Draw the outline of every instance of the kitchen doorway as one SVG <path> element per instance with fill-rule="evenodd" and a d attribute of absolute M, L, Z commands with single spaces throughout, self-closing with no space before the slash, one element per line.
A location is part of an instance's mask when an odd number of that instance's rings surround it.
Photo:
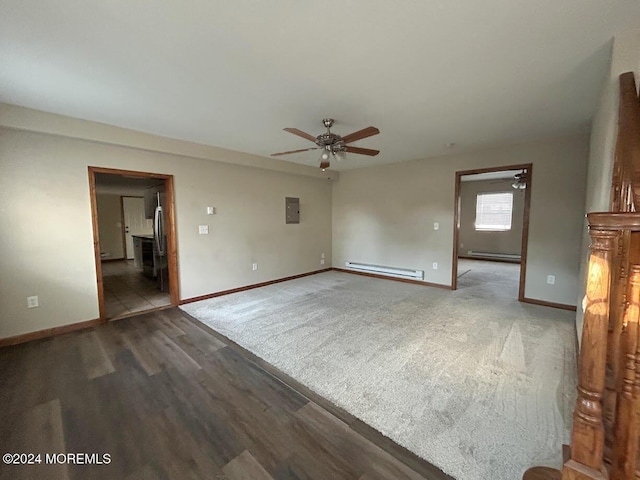
<path fill-rule="evenodd" d="M 498 288 L 507 290 L 513 287 L 513 295 L 520 301 L 528 301 L 525 297 L 525 289 L 532 176 L 532 164 L 520 164 L 456 172 L 455 188 L 453 257 L 451 289 L 456 290 L 460 286 L 464 287 L 475 280 L 481 283 L 493 282 L 502 283 Z"/>
<path fill-rule="evenodd" d="M 89 167 L 89 178 L 94 239 L 94 248 L 100 317 L 104 322 L 175 305 L 179 302 L 173 185 L 173 176 L 169 175 L 94 167 Z"/>

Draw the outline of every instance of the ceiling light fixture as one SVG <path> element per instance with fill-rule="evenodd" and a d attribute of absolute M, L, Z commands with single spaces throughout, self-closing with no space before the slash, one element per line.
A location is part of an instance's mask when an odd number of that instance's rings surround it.
<path fill-rule="evenodd" d="M 326 145 L 322 152 L 321 156 L 320 157 L 320 167 L 323 171 L 330 166 L 330 159 L 333 152 L 331 146 L 332 145 Z"/>

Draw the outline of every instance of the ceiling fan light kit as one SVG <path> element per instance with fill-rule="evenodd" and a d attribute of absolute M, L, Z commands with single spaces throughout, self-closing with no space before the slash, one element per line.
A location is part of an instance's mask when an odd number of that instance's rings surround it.
<path fill-rule="evenodd" d="M 322 149 L 322 153 L 320 157 L 320 167 L 323 171 L 330 166 L 330 160 L 335 159 L 340 160 L 346 156 L 346 153 L 352 153 L 373 156 L 378 154 L 380 150 L 353 147 L 346 144 L 379 134 L 379 130 L 371 126 L 348 135 L 344 137 L 333 133 L 329 130 L 334 125 L 334 120 L 330 118 L 324 118 L 322 124 L 326 127 L 327 131 L 315 137 L 300 130 L 295 128 L 285 128 L 284 130 L 288 132 L 314 142 L 318 147 L 275 153 L 270 156 L 278 156 L 312 150 Z"/>
<path fill-rule="evenodd" d="M 515 189 L 520 190 L 526 189 L 527 185 L 527 173 L 523 170 L 522 172 L 515 175 L 514 177 L 514 181 L 511 186 Z"/>

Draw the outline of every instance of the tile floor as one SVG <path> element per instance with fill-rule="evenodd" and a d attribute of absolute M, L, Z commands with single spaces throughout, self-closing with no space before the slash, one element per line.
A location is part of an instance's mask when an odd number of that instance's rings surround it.
<path fill-rule="evenodd" d="M 160 292 L 156 282 L 144 276 L 141 269 L 134 267 L 133 260 L 121 260 L 123 261 L 103 262 L 102 266 L 105 303 L 107 318 L 114 318 L 163 306 L 170 305 L 170 297 L 168 292 Z"/>

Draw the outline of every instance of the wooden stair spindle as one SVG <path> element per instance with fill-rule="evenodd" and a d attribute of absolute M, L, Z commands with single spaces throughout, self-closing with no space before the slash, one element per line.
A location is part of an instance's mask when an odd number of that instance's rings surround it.
<path fill-rule="evenodd" d="M 640 387 L 637 383 L 640 376 L 637 370 L 638 354 L 638 322 L 640 314 L 640 265 L 632 265 L 630 269 L 629 282 L 629 290 L 627 296 L 628 303 L 624 315 L 625 334 L 624 335 L 625 343 L 624 347 L 626 352 L 625 358 L 623 384 L 618 406 L 614 450 L 614 455 L 611 472 L 611 480 L 624 480 L 633 478 L 638 447 L 638 437 L 640 430 L 636 413 L 639 399 L 634 393 L 634 389 Z"/>
<path fill-rule="evenodd" d="M 631 291 L 629 297 L 630 306 L 633 304 L 636 308 L 630 312 L 629 322 L 633 321 L 631 314 L 635 315 L 635 324 L 629 323 L 628 335 L 632 335 L 633 330 L 635 329 L 635 354 L 633 359 L 635 364 L 634 379 L 631 386 L 631 414 L 628 420 L 630 423 L 629 444 L 627 448 L 630 456 L 625 458 L 627 464 L 624 473 L 634 472 L 634 476 L 625 477 L 640 480 L 640 370 L 640 292 L 636 298 Z M 631 248 L 631 257 L 634 264 L 631 268 L 631 273 L 632 277 L 637 267 L 640 272 L 640 237 L 634 242 L 634 236 L 640 236 L 640 233 L 632 232 L 632 244 L 635 248 Z M 629 385 L 625 377 L 625 390 L 623 393 L 626 402 L 629 398 L 627 390 Z M 640 283 L 640 275 L 636 280 Z M 631 370 L 631 365 L 627 365 L 628 369 Z M 631 356 L 627 359 L 631 361 Z M 627 370 L 627 374 L 632 373 Z M 632 465 L 633 461 L 636 465 Z M 638 289 L 640 291 L 640 285 Z"/>
<path fill-rule="evenodd" d="M 632 419 L 633 419 L 636 436 L 640 436 L 640 420 L 638 417 L 638 412 L 640 409 L 640 339 L 639 337 L 635 357 L 635 381 L 633 387 L 633 409 L 634 413 Z M 636 480 L 640 480 L 640 440 L 637 438 L 632 438 L 630 442 L 635 442 L 636 447 L 635 460 L 635 466 L 634 470 L 635 476 L 628 478 L 633 478 Z M 640 335 L 640 326 L 638 326 L 638 332 Z M 633 459 L 629 459 L 630 462 Z"/>
<path fill-rule="evenodd" d="M 623 324 L 622 320 L 626 306 L 628 278 L 628 257 L 627 250 L 630 234 L 630 230 L 622 230 L 618 239 L 612 262 L 612 278 L 610 294 L 610 306 L 607 345 L 607 352 L 605 386 L 603 401 L 603 417 L 605 433 L 604 462 L 608 465 L 612 465 L 613 455 L 613 446 L 615 438 L 615 422 L 619 391 L 621 388 L 624 360 L 621 355 L 621 350 L 620 346 Z"/>
<path fill-rule="evenodd" d="M 579 373 L 578 396 L 574 413 L 572 435 L 572 457 L 563 467 L 563 480 L 607 480 L 603 464 L 604 442 L 603 407 L 602 403 L 605 384 L 606 349 L 609 320 L 609 312 L 612 269 L 612 257 L 618 235 L 616 231 L 600 229 L 590 227 L 590 235 L 592 240 L 587 279 L 586 303 L 582 336 L 582 346 L 579 361 Z"/>

